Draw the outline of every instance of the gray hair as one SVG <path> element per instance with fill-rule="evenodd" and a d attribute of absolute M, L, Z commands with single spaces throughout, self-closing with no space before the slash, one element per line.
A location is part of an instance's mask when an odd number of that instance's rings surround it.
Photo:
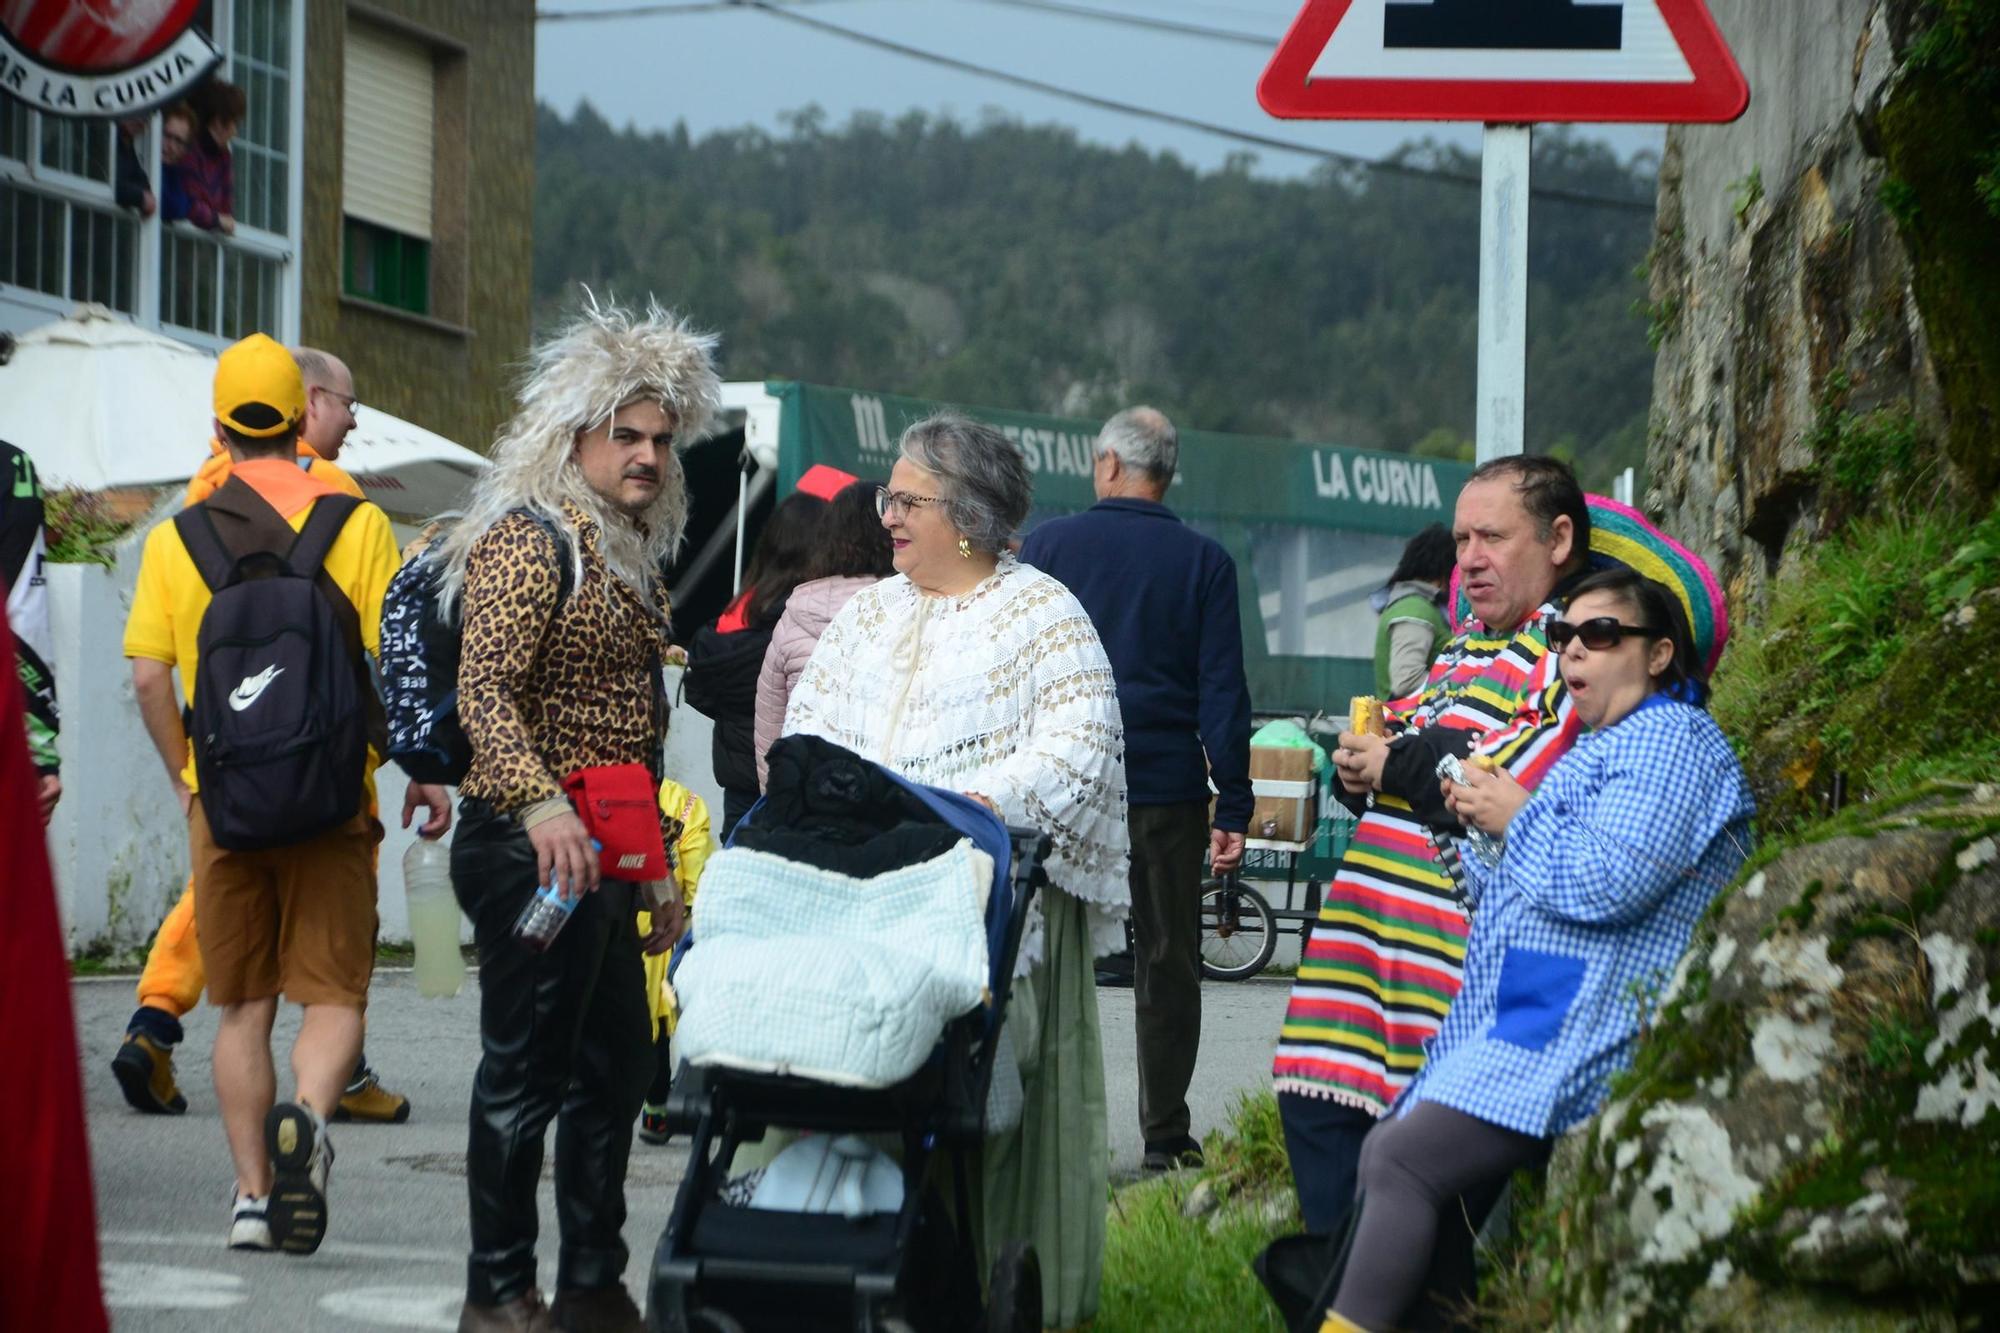
<path fill-rule="evenodd" d="M 977 549 L 996 555 L 1006 550 L 1010 539 L 1027 517 L 1033 498 L 1032 479 L 1019 446 L 993 427 L 959 414 L 944 411 L 912 424 L 900 438 L 901 457 L 939 478 L 946 520 Z"/>
<path fill-rule="evenodd" d="M 1146 406 L 1136 406 L 1117 413 L 1106 422 L 1097 439 L 1096 454 L 1113 453 L 1125 464 L 1136 469 L 1158 484 L 1165 485 L 1172 481 L 1178 466 L 1178 432 L 1169 419 L 1156 409 Z"/>
<path fill-rule="evenodd" d="M 304 346 L 295 346 L 288 349 L 299 368 L 303 379 L 309 385 L 328 387 L 333 383 L 335 358 L 320 349 Z"/>

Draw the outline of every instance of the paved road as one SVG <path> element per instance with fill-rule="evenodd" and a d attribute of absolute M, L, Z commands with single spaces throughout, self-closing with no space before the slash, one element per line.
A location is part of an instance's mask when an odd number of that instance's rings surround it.
<path fill-rule="evenodd" d="M 178 1118 L 140 1116 L 126 1108 L 107 1070 L 133 1000 L 129 979 L 86 979 L 75 983 L 107 1293 L 118 1330 L 184 1331 L 453 1329 L 461 1293 L 467 1236 L 462 1159 L 465 1113 L 477 1050 L 477 981 L 452 1000 L 423 1000 L 407 971 L 378 973 L 371 1002 L 368 1052 L 389 1083 L 412 1098 L 415 1114 L 405 1126 L 336 1126 L 330 1236 L 312 1259 L 230 1252 L 223 1244 L 232 1176 L 217 1115 L 207 1055 L 215 1031 L 212 1010 L 191 1014 L 177 1067 L 191 1110 Z M 1204 1028 L 1192 1104 L 1197 1135 L 1223 1122 L 1240 1092 L 1263 1086 L 1288 989 L 1283 980 L 1206 986 Z M 1139 1157 L 1131 991 L 1101 989 L 1114 1174 L 1136 1174 Z M 636 1295 L 680 1178 L 684 1147 L 634 1147 L 626 1236 L 636 1255 L 627 1275 Z M 545 1181 L 543 1288 L 554 1285 L 553 1203 Z M 278 1020 L 280 1060 L 296 1029 L 295 1009 Z"/>

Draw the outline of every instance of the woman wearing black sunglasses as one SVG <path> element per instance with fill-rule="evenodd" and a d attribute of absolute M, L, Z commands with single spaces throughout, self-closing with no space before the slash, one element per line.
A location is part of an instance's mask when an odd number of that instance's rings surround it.
<path fill-rule="evenodd" d="M 1702 708 L 1701 660 L 1676 595 L 1625 568 L 1583 579 L 1547 639 L 1588 734 L 1552 768 L 1532 797 L 1504 773 L 1467 772 L 1465 784 L 1445 782 L 1446 803 L 1464 824 L 1506 838 L 1497 864 L 1463 858 L 1476 905 L 1462 986 L 1422 1069 L 1364 1145 L 1360 1162 L 1360 1203 L 1352 1250 L 1322 1331 L 1449 1328 L 1453 1312 L 1473 1294 L 1473 1236 L 1513 1170 L 1542 1161 L 1556 1137 L 1598 1112 L 1646 1017 L 1645 996 L 1659 996 L 1687 946 L 1696 922 L 1747 856 L 1753 802 L 1739 765 L 1722 731 Z"/>

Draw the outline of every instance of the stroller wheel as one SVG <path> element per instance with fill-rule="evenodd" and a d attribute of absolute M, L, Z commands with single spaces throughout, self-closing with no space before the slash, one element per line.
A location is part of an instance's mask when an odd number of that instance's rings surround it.
<path fill-rule="evenodd" d="M 1037 1333 L 1043 1327 L 1041 1278 L 1038 1259 L 1031 1244 L 1016 1241 L 1007 1244 L 995 1258 L 989 1280 L 989 1299 L 983 1328 L 985 1333 Z"/>

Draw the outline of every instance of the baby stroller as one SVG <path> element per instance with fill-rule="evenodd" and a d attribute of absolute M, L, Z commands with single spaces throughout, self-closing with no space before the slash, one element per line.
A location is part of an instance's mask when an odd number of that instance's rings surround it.
<path fill-rule="evenodd" d="M 1041 1328 L 1040 1273 L 1032 1247 L 1014 1242 L 995 1258 L 982 1302 L 978 1254 L 968 1227 L 973 1205 L 968 1153 L 982 1138 L 1015 960 L 1032 896 L 1041 884 L 1050 841 L 1040 832 L 1005 827 L 989 810 L 957 793 L 916 786 L 817 737 L 787 737 L 771 750 L 772 789 L 732 835 L 729 846 L 842 857 L 850 850 L 823 846 L 867 835 L 940 839 L 967 855 L 964 838 L 993 861 L 984 917 L 986 998 L 948 1020 L 919 1069 L 889 1086 L 848 1086 L 788 1071 L 768 1072 L 716 1062 L 682 1064 L 666 1111 L 671 1128 L 690 1137 L 690 1161 L 656 1252 L 648 1295 L 648 1322 L 655 1333 L 730 1333 L 752 1329 L 1013 1333 Z M 900 1157 L 900 1198 L 892 1210 L 795 1211 L 749 1205 L 729 1174 L 738 1146 L 759 1142 L 772 1129 L 803 1131 L 832 1143 L 894 1142 Z M 701 1001 L 684 993 L 683 1033 L 698 1018 Z M 713 860 L 703 882 L 703 910 L 716 892 Z M 875 1154 L 874 1172 L 895 1174 L 887 1154 Z M 977 903 L 970 903 L 970 928 L 977 933 Z M 687 961 L 702 957 L 698 938 Z"/>

